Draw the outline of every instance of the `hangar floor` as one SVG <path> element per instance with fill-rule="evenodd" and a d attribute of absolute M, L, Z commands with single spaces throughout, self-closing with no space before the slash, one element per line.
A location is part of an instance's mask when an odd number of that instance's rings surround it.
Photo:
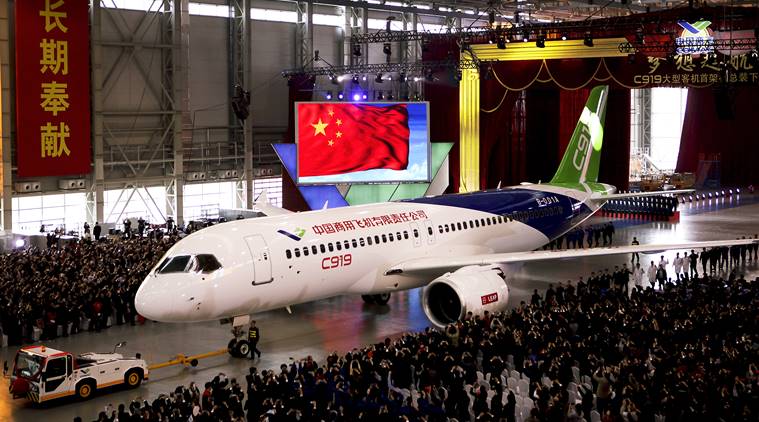
<path fill-rule="evenodd" d="M 421 330 L 429 324 L 421 308 L 418 290 L 393 295 L 388 306 L 368 306 L 359 297 L 342 297 L 293 307 L 292 315 L 281 309 L 256 316 L 262 337 L 259 347 L 263 353 L 262 358 L 253 363 L 260 369 L 277 367 L 291 357 L 298 359 L 310 355 L 319 360 L 332 351 L 342 352 L 411 330 Z M 178 385 L 185 385 L 193 381 L 202 385 L 220 372 L 243 380 L 251 361 L 222 355 L 201 361 L 197 368 L 172 367 L 154 371 L 149 382 L 135 390 L 115 390 L 107 394 L 103 393 L 86 402 L 64 401 L 38 408 L 23 400 L 11 400 L 7 393 L 7 381 L 3 380 L 0 395 L 0 421 L 70 421 L 79 414 L 85 421 L 97 419 L 97 414 L 111 403 L 115 406 L 135 400 L 152 399 L 159 393 L 172 391 Z M 84 333 L 48 342 L 48 346 L 76 353 L 92 351 L 109 351 L 118 341 L 128 341 L 123 354 L 142 353 L 148 362 L 166 361 L 178 353 L 191 354 L 207 352 L 224 347 L 230 338 L 228 325 L 222 326 L 217 323 L 171 325 L 150 322 L 142 326 L 115 326 L 98 334 Z M 620 220 L 614 221 L 617 228 L 614 244 L 627 245 L 635 235 L 642 243 L 666 243 L 689 240 L 732 239 L 739 236 L 751 236 L 758 231 L 755 219 L 759 214 L 759 194 L 736 199 L 722 199 L 704 204 L 683 204 L 681 222 L 677 224 Z M 513 268 L 511 279 L 512 305 L 528 299 L 533 289 L 545 290 L 549 284 L 588 275 L 592 271 L 627 262 L 628 256 L 567 260 L 549 265 L 534 263 Z M 745 268 L 746 278 L 759 276 L 759 267 L 753 262 Z M 16 347 L 0 349 L 0 359 L 11 360 L 15 352 Z M 642 265 L 657 257 L 641 256 Z M 670 262 L 675 255 L 669 252 Z M 592 223 L 604 221 L 596 218 Z"/>

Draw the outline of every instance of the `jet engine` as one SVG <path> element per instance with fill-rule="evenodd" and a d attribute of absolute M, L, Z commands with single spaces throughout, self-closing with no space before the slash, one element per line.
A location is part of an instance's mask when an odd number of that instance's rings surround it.
<path fill-rule="evenodd" d="M 492 313 L 504 311 L 508 302 L 509 292 L 504 273 L 496 264 L 486 266 L 473 266 L 463 267 L 451 273 L 447 273 L 433 281 L 422 290 L 422 303 L 424 311 L 434 325 L 442 327 L 463 317 L 470 311 L 475 314 L 482 315 L 486 310 Z"/>

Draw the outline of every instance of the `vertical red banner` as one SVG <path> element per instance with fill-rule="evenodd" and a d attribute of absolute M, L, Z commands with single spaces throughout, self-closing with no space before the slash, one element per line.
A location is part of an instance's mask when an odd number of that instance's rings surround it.
<path fill-rule="evenodd" d="M 15 2 L 16 98 L 16 143 L 18 175 L 22 177 L 51 176 L 85 174 L 90 172 L 91 154 L 91 139 L 89 37 L 88 0 L 24 0 Z"/>

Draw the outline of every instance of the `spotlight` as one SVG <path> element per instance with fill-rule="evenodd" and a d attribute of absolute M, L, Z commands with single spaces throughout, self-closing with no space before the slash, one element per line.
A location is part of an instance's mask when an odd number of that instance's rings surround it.
<path fill-rule="evenodd" d="M 523 31 L 522 38 L 523 42 L 528 42 L 529 40 L 529 32 L 527 31 Z"/>
<path fill-rule="evenodd" d="M 585 46 L 590 47 L 594 47 L 593 38 L 590 32 L 586 33 L 586 34 L 583 42 Z"/>
<path fill-rule="evenodd" d="M 345 81 L 347 77 L 345 75 L 341 75 L 337 77 L 337 81 L 340 82 L 341 82 Z"/>
<path fill-rule="evenodd" d="M 729 189 L 729 195 L 732 195 L 733 193 L 732 189 Z"/>
<path fill-rule="evenodd" d="M 392 93 L 388 93 L 387 98 L 387 99 L 391 101 L 393 100 L 393 96 Z"/>
<path fill-rule="evenodd" d="M 407 82 L 408 80 L 408 78 L 406 74 L 404 73 L 400 73 L 399 76 L 399 81 L 403 82 Z"/>
<path fill-rule="evenodd" d="M 338 94 L 338 98 L 339 100 L 343 100 L 344 99 L 344 95 L 343 92 L 339 92 Z"/>
<path fill-rule="evenodd" d="M 691 195 L 689 195 L 689 202 L 692 202 L 693 200 L 693 196 Z"/>
<path fill-rule="evenodd" d="M 708 194 L 709 199 L 713 198 L 712 197 L 712 193 L 710 191 Z"/>
<path fill-rule="evenodd" d="M 338 77 L 336 75 L 332 74 L 329 78 L 330 78 L 330 82 L 334 84 L 338 84 Z"/>
<path fill-rule="evenodd" d="M 506 39 L 503 37 L 499 37 L 497 41 L 497 48 L 500 49 L 506 49 L 506 45 L 507 39 Z"/>
<path fill-rule="evenodd" d="M 363 80 L 361 81 L 365 81 L 367 80 L 367 76 L 364 74 L 361 79 Z"/>
<path fill-rule="evenodd" d="M 361 99 L 361 95 L 358 93 L 354 93 L 352 97 L 353 101 L 359 101 Z"/>
<path fill-rule="evenodd" d="M 562 33 L 561 36 L 561 40 L 566 41 L 568 38 L 568 34 L 566 33 Z"/>
<path fill-rule="evenodd" d="M 420 82 L 418 81 L 422 80 L 422 78 L 418 76 L 414 76 L 416 77 L 413 77 L 413 81 L 416 82 Z"/>
<path fill-rule="evenodd" d="M 368 95 L 367 92 L 364 91 L 361 96 L 362 100 L 366 100 L 368 99 Z"/>
<path fill-rule="evenodd" d="M 545 36 L 541 34 L 539 34 L 536 40 L 536 47 L 539 48 L 545 48 Z"/>
<path fill-rule="evenodd" d="M 739 194 L 740 194 L 740 189 L 738 188 L 736 188 L 736 193 Z"/>
<path fill-rule="evenodd" d="M 723 189 L 721 192 L 722 197 L 723 196 L 725 196 L 725 192 Z"/>
<path fill-rule="evenodd" d="M 494 44 L 495 36 L 491 35 L 490 35 L 488 39 L 488 43 L 490 44 Z"/>
<path fill-rule="evenodd" d="M 357 57 L 362 56 L 361 45 L 357 44 L 353 44 L 352 47 L 352 54 Z"/>
<path fill-rule="evenodd" d="M 353 75 L 352 80 L 353 83 L 355 84 L 359 84 L 359 76 L 357 75 Z"/>
<path fill-rule="evenodd" d="M 381 73 L 378 73 L 375 79 L 376 84 L 377 83 L 381 83 L 383 82 L 382 75 Z"/>
<path fill-rule="evenodd" d="M 20 248 L 24 247 L 25 243 L 24 239 L 23 239 L 20 238 L 15 241 L 15 246 L 16 248 Z"/>
<path fill-rule="evenodd" d="M 325 96 L 327 100 L 332 100 L 332 92 L 330 91 L 328 91 Z"/>
<path fill-rule="evenodd" d="M 383 46 L 383 52 L 386 56 L 390 56 L 392 53 L 392 48 L 390 43 L 384 43 Z"/>

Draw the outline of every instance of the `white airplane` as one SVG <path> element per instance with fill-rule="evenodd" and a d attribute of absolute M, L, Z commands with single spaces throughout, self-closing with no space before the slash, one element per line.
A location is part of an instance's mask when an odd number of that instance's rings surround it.
<path fill-rule="evenodd" d="M 223 223 L 199 231 L 177 242 L 141 284 L 135 299 L 137 311 L 148 319 L 166 322 L 193 322 L 233 318 L 241 326 L 250 314 L 346 294 L 362 295 L 365 301 L 386 304 L 391 293 L 425 286 L 422 295 L 423 310 L 434 325 L 442 327 L 471 311 L 477 314 L 506 310 L 509 294 L 505 264 L 516 262 L 731 245 L 752 242 L 731 240 L 554 251 L 533 251 L 581 224 L 610 199 L 679 193 L 684 191 L 615 194 L 615 187 L 597 182 L 608 87 L 593 88 L 556 175 L 548 184 L 530 184 L 464 194 L 454 194 L 400 201 L 296 213 L 271 206 L 259 197 L 258 206 L 269 216 Z"/>

